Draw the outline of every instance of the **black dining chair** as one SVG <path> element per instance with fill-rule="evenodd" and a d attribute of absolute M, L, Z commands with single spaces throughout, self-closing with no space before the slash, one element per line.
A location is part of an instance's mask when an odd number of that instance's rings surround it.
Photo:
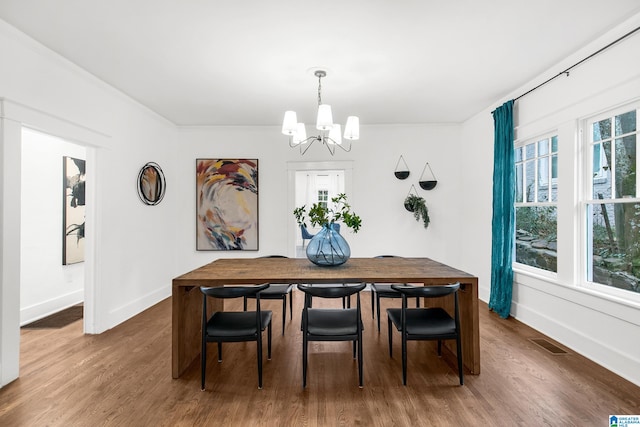
<path fill-rule="evenodd" d="M 260 293 L 261 300 L 282 300 L 282 307 L 283 311 L 282 316 L 282 336 L 285 332 L 286 314 L 286 306 L 287 296 L 289 296 L 290 316 L 290 320 L 292 320 L 292 294 L 293 284 L 271 284 L 269 287 Z M 255 299 L 255 296 L 245 296 L 243 303 L 244 311 L 247 311 L 247 299 Z M 269 255 L 261 258 L 288 258 L 288 257 L 280 255 Z"/>
<path fill-rule="evenodd" d="M 380 332 L 380 299 L 383 298 L 398 299 L 403 298 L 401 294 L 393 289 L 391 283 L 371 283 L 371 296 L 372 318 L 376 312 L 378 332 Z M 394 255 L 379 255 L 375 258 L 400 258 Z M 416 307 L 420 308 L 420 299 L 416 297 Z M 401 285 L 409 286 L 407 283 Z"/>
<path fill-rule="evenodd" d="M 258 377 L 258 388 L 262 390 L 262 332 L 267 328 L 268 342 L 268 359 L 271 360 L 272 330 L 271 324 L 272 314 L 271 310 L 260 310 L 260 293 L 269 287 L 269 283 L 256 286 L 236 286 L 200 287 L 203 296 L 202 319 L 201 379 L 201 389 L 205 391 L 206 361 L 207 342 L 218 342 L 218 362 L 222 362 L 222 342 L 237 342 L 256 341 L 257 347 Z M 226 299 L 238 298 L 253 295 L 256 299 L 256 311 L 218 311 L 207 317 L 207 297 Z"/>
<path fill-rule="evenodd" d="M 303 388 L 306 387 L 308 359 L 308 341 L 353 341 L 353 358 L 357 357 L 359 381 L 359 387 L 363 387 L 362 323 L 361 316 L 360 292 L 366 287 L 365 283 L 355 285 L 313 286 L 300 284 L 297 288 L 305 294 L 305 301 L 302 316 L 303 350 Z M 312 297 L 329 298 L 340 298 L 349 297 L 356 293 L 356 308 L 311 308 L 310 303 Z"/>
<path fill-rule="evenodd" d="M 442 340 L 456 339 L 459 379 L 460 385 L 464 385 L 458 298 L 459 283 L 447 285 L 416 287 L 393 285 L 391 287 L 402 295 L 402 308 L 387 308 L 388 323 L 389 349 L 390 357 L 393 357 L 392 350 L 392 323 L 401 334 L 402 338 L 402 366 L 403 386 L 407 384 L 407 340 L 438 340 L 437 349 L 439 357 L 441 353 Z M 440 307 L 428 307 L 411 309 L 407 308 L 407 298 L 411 297 L 426 298 L 439 298 L 453 295 L 454 301 L 454 317 L 451 317 L 447 311 Z"/>

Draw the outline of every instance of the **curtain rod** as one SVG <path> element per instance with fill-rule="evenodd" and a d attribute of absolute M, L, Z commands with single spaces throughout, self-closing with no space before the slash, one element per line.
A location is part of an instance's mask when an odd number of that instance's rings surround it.
<path fill-rule="evenodd" d="M 602 48 L 586 57 L 563 71 L 541 83 L 533 88 L 513 99 L 515 101 L 523 97 L 563 75 L 569 76 L 569 71 L 578 66 L 609 48 L 614 45 L 627 38 L 640 30 L 640 26 L 636 28 L 620 37 Z"/>

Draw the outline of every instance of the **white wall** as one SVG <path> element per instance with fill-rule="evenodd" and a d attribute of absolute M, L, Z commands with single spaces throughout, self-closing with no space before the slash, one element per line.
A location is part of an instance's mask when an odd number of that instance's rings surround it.
<path fill-rule="evenodd" d="M 62 237 L 63 211 L 62 160 L 64 155 L 82 159 L 86 159 L 86 148 L 36 131 L 24 129 L 22 134 L 21 223 L 21 249 L 20 324 L 23 325 L 84 301 L 84 262 L 67 265 L 62 265 Z"/>
<path fill-rule="evenodd" d="M 183 273 L 220 257 L 251 257 L 272 254 L 289 254 L 299 233 L 293 214 L 295 196 L 288 180 L 288 168 L 294 162 L 352 161 L 352 190 L 347 189 L 349 201 L 354 211 L 362 217 L 363 224 L 359 233 L 353 234 L 349 229 L 342 233 L 349 241 L 353 258 L 389 254 L 408 256 L 428 256 L 447 263 L 457 249 L 457 244 L 449 237 L 456 232 L 457 224 L 447 220 L 458 203 L 459 169 L 451 166 L 457 164 L 460 145 L 460 127 L 453 125 L 410 125 L 405 126 L 362 126 L 360 140 L 354 142 L 351 153 L 338 152 L 333 158 L 322 145 L 314 146 L 302 158 L 297 150 L 289 149 L 286 139 L 276 127 L 251 127 L 185 128 L 180 130 L 181 150 L 177 159 L 175 185 L 180 188 L 178 205 L 182 207 L 173 222 L 176 226 L 176 274 Z M 195 250 L 195 158 L 257 158 L 259 162 L 259 252 L 215 252 Z M 426 200 L 432 222 L 426 231 L 404 207 L 403 203 L 412 183 Z M 417 183 L 426 161 L 430 163 L 439 182 L 433 191 L 423 191 Z M 405 181 L 397 180 L 393 174 L 398 157 L 403 154 L 411 170 L 411 176 Z"/>
<path fill-rule="evenodd" d="M 87 283 L 85 331 L 99 333 L 116 325 L 170 295 L 171 280 L 174 276 L 174 212 L 178 207 L 175 197 L 180 190 L 175 184 L 173 162 L 177 146 L 175 126 L 47 49 L 0 20 L 0 123 L 2 127 L 2 172 L 2 260 L 0 347 L 1 385 L 17 377 L 19 344 L 20 223 L 20 166 L 21 126 L 26 126 L 87 147 L 87 255 L 85 279 Z M 149 161 L 155 161 L 163 168 L 167 177 L 167 195 L 159 206 L 146 206 L 139 201 L 135 182 L 140 168 Z"/>
<path fill-rule="evenodd" d="M 544 277 L 521 271 L 515 272 L 513 301 L 511 312 L 513 316 L 635 383 L 640 385 L 640 347 L 637 339 L 640 335 L 640 307 L 636 304 L 580 287 L 579 278 L 580 257 L 575 245 L 580 233 L 576 208 L 577 190 L 573 184 L 578 156 L 578 133 L 579 119 L 640 98 L 640 33 L 571 70 L 569 77 L 561 77 L 517 101 L 514 117 L 516 124 L 516 138 L 526 139 L 554 129 L 559 134 L 559 218 L 565 225 L 558 230 L 559 267 L 557 277 Z M 467 121 L 463 126 L 462 138 L 466 145 L 461 167 L 466 185 L 461 187 L 461 199 L 478 210 L 465 213 L 459 229 L 467 244 L 454 264 L 479 275 L 480 297 L 488 302 L 490 289 L 491 217 L 493 142 L 493 122 L 491 111 L 507 99 L 517 96 L 572 65 L 640 24 L 640 14 L 625 23 L 504 99 Z"/>

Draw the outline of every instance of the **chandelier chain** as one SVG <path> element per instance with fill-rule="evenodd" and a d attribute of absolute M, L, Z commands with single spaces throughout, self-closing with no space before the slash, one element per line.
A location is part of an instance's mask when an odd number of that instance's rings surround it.
<path fill-rule="evenodd" d="M 320 105 L 322 104 L 321 97 L 321 81 L 322 75 L 318 75 L 318 105 Z"/>

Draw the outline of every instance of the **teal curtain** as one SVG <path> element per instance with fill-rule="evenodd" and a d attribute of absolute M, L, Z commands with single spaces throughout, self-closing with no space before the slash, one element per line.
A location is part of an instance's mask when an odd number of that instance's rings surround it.
<path fill-rule="evenodd" d="M 489 308 L 497 313 L 500 317 L 505 318 L 509 317 L 512 297 L 513 273 L 512 267 L 514 238 L 515 216 L 514 204 L 515 196 L 515 174 L 513 128 L 513 107 L 514 101 L 510 100 L 493 111 L 494 125 L 494 157 L 493 190 L 492 243 L 491 276 L 491 284 Z"/>

